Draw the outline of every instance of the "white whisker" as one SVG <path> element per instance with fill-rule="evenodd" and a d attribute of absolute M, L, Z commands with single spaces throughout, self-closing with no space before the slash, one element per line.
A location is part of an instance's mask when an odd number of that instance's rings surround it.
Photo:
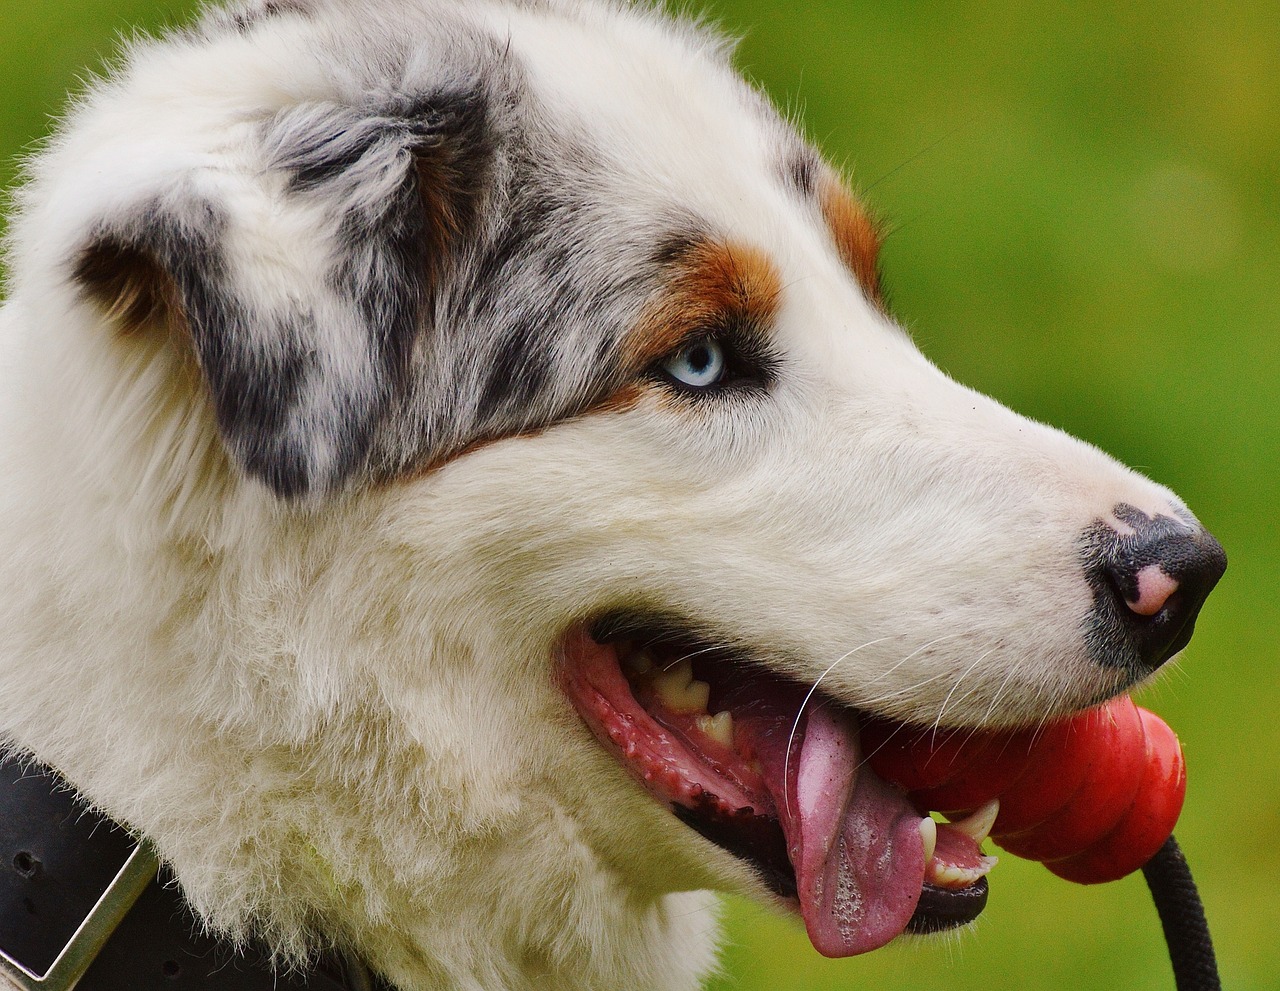
<path fill-rule="evenodd" d="M 728 651 L 732 649 L 731 644 L 709 644 L 693 651 L 681 654 L 675 658 L 666 665 L 662 667 L 662 671 L 668 671 L 673 667 L 686 660 L 692 661 L 695 658 L 707 654 L 722 651 Z"/>
<path fill-rule="evenodd" d="M 901 688 L 862 700 L 861 707 L 870 708 L 893 699 L 916 694 L 922 687 L 946 677 L 947 672 L 940 672 Z"/>
<path fill-rule="evenodd" d="M 996 711 L 1015 677 L 1026 662 L 1026 657 L 1018 656 L 1010 665 L 1005 675 L 993 696 L 991 701 L 983 715 L 982 722 L 986 723 Z"/>
<path fill-rule="evenodd" d="M 993 650 L 997 649 L 995 644 L 978 656 L 960 676 L 944 699 L 933 725 L 935 736 L 940 729 L 947 709 L 955 693 L 965 679 Z M 970 692 L 962 696 L 961 699 L 965 698 Z"/>
<path fill-rule="evenodd" d="M 805 695 L 789 733 L 784 759 L 783 777 L 782 782 L 784 797 L 784 803 L 789 817 L 791 812 L 789 802 L 789 789 L 787 785 L 789 778 L 789 766 L 791 750 L 801 717 L 810 700 L 824 679 L 838 666 L 850 657 L 865 648 L 886 641 L 889 637 L 883 637 L 863 644 L 847 652 L 830 665 L 816 680 Z"/>
<path fill-rule="evenodd" d="M 891 675 L 900 667 L 909 660 L 926 650 L 945 640 L 957 638 L 964 635 L 963 633 L 940 636 L 918 647 L 906 655 L 896 663 L 866 683 L 871 685 Z"/>

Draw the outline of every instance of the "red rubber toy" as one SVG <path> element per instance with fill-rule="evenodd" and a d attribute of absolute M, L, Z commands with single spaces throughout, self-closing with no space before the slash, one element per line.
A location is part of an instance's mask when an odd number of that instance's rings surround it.
<path fill-rule="evenodd" d="M 1169 839 L 1182 807 L 1186 786 L 1185 762 L 1175 733 L 1157 716 L 1123 697 L 1034 731 L 991 732 L 916 730 L 871 721 L 862 726 L 863 749 L 877 775 L 904 788 L 921 812 L 936 810 L 959 818 L 998 797 L 1001 808 L 990 833 L 994 842 L 1014 855 L 1044 863 L 1054 874 L 1081 884 L 1113 881 L 1143 867 Z"/>

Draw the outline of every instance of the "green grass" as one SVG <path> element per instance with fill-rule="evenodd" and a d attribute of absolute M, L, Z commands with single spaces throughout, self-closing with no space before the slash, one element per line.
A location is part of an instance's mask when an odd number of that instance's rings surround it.
<path fill-rule="evenodd" d="M 1190 793 L 1178 832 L 1202 885 L 1228 989 L 1270 991 L 1280 983 L 1280 945 L 1268 923 L 1279 877 L 1273 847 L 1280 824 L 1280 723 L 1273 717 L 1280 681 L 1273 631 L 1279 626 L 1280 527 L 1276 523 L 1280 364 L 1276 327 L 1280 309 L 1280 19 L 1264 4 L 1189 2 L 963 3 L 930 5 L 882 0 L 825 0 L 805 6 L 744 0 L 714 7 L 729 29 L 745 33 L 741 62 L 783 105 L 802 109 L 809 131 L 851 174 L 892 228 L 883 257 L 894 309 L 940 367 L 1021 410 L 1087 438 L 1177 490 L 1221 538 L 1232 558 L 1229 573 L 1201 617 L 1198 636 L 1177 668 L 1143 698 L 1179 729 L 1190 759 Z M 811 951 L 798 925 L 742 903 L 731 904 L 726 970 L 715 991 L 853 988 L 1167 989 L 1173 987 L 1154 914 L 1138 877 L 1097 889 L 1074 887 L 1007 857 L 993 876 L 991 903 L 977 930 L 949 941 L 892 948 L 850 961 L 825 961 Z M 0 179 L 12 181 L 12 158 L 38 138 L 85 66 L 94 66 L 125 26 L 183 17 L 190 4 L 140 0 L 66 0 L 56 5 L 9 1 L 0 8 Z"/>

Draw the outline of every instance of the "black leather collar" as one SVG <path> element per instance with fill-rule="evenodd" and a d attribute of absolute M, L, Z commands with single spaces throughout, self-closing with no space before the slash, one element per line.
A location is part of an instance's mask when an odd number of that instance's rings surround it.
<path fill-rule="evenodd" d="M 136 843 L 117 825 L 87 809 L 53 773 L 14 758 L 0 764 L 0 949 L 34 975 L 45 975 L 129 857 Z M 269 952 L 261 945 L 239 950 L 202 932 L 171 877 L 162 870 L 150 882 L 75 986 L 76 991 L 391 991 L 389 986 L 336 957 L 323 959 L 306 973 L 276 973 L 269 965 Z"/>

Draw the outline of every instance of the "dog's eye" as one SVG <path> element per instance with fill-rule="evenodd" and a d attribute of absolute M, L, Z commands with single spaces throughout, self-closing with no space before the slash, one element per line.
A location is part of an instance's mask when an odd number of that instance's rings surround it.
<path fill-rule="evenodd" d="M 701 389 L 716 385 L 724 379 L 727 371 L 727 363 L 725 351 L 722 345 L 712 338 L 703 337 L 686 344 L 663 362 L 660 367 L 673 381 L 690 388 Z"/>

